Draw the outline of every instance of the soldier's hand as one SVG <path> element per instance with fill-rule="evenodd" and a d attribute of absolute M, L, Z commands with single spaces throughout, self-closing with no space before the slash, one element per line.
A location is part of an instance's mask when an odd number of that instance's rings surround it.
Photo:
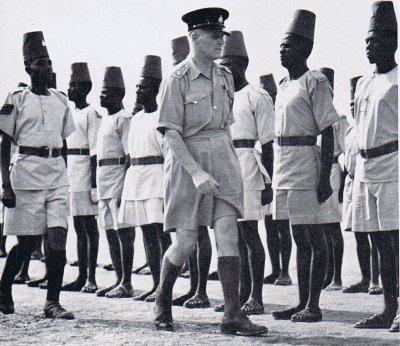
<path fill-rule="evenodd" d="M 271 184 L 266 184 L 265 188 L 262 192 L 261 197 L 261 203 L 263 206 L 271 203 L 273 199 L 273 192 Z"/>
<path fill-rule="evenodd" d="M 11 186 L 9 187 L 3 187 L 3 194 L 1 200 L 4 206 L 8 208 L 15 208 L 16 204 L 16 198 Z"/>
<path fill-rule="evenodd" d="M 121 198 L 118 198 L 117 201 L 117 208 L 120 208 L 121 204 Z"/>
<path fill-rule="evenodd" d="M 200 193 L 208 195 L 217 195 L 219 192 L 219 185 L 211 175 L 206 172 L 202 170 L 198 170 L 194 176 L 193 177 L 193 181 L 195 186 L 198 190 Z"/>
<path fill-rule="evenodd" d="M 91 196 L 92 203 L 96 204 L 98 203 L 97 188 L 91 188 L 90 194 Z"/>
<path fill-rule="evenodd" d="M 317 190 L 317 199 L 319 203 L 320 204 L 324 203 L 332 194 L 333 192 L 330 184 L 330 180 L 328 178 L 326 181 L 322 180 L 319 183 Z"/>

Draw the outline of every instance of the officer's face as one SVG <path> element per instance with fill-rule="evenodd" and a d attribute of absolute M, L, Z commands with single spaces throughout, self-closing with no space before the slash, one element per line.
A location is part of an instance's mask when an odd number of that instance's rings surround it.
<path fill-rule="evenodd" d="M 31 79 L 39 82 L 47 84 L 51 81 L 53 77 L 52 76 L 53 71 L 52 66 L 52 62 L 49 57 L 45 57 L 41 58 L 38 58 L 31 60 L 26 68 L 27 73 L 31 76 Z"/>
<path fill-rule="evenodd" d="M 100 99 L 100 103 L 101 107 L 108 108 L 106 109 L 111 108 L 116 106 L 117 105 L 121 102 L 121 97 L 120 93 L 115 89 L 117 88 L 103 88 L 101 92 Z"/>
<path fill-rule="evenodd" d="M 154 87 L 154 85 L 150 79 L 146 78 L 142 78 L 136 86 L 136 102 L 143 105 L 147 104 L 149 101 L 153 101 L 155 99 L 156 93 Z"/>
<path fill-rule="evenodd" d="M 393 37 L 389 37 L 386 33 L 371 31 L 368 35 L 366 39 L 366 52 L 368 60 L 372 64 L 378 63 L 383 60 L 384 61 L 393 56 L 397 49 L 397 41 Z"/>
<path fill-rule="evenodd" d="M 214 60 L 220 58 L 222 52 L 222 48 L 225 42 L 224 38 L 225 34 L 221 31 L 210 30 L 198 29 L 196 32 L 195 46 L 196 53 L 198 53 L 211 58 Z"/>
<path fill-rule="evenodd" d="M 280 56 L 282 67 L 289 68 L 296 65 L 302 58 L 304 54 L 303 53 L 303 47 L 294 37 L 289 35 L 284 38 L 281 44 L 280 49 Z"/>

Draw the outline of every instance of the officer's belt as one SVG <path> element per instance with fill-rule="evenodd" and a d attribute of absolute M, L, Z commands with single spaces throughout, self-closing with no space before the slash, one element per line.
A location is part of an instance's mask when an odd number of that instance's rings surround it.
<path fill-rule="evenodd" d="M 18 153 L 26 155 L 30 155 L 42 157 L 44 158 L 53 157 L 53 158 L 61 156 L 62 149 L 60 148 L 49 148 L 46 146 L 41 147 L 37 147 L 19 146 Z"/>
<path fill-rule="evenodd" d="M 374 148 L 368 149 L 360 149 L 359 152 L 362 157 L 366 159 L 369 159 L 382 156 L 390 153 L 397 152 L 398 150 L 398 141 L 396 140 Z"/>
<path fill-rule="evenodd" d="M 132 158 L 130 159 L 130 163 L 132 166 L 141 165 L 164 164 L 164 158 L 161 156 L 146 156 L 148 157 Z"/>
<path fill-rule="evenodd" d="M 99 166 L 117 165 L 124 165 L 126 161 L 126 157 L 121 157 L 119 158 L 112 158 L 102 159 L 98 160 L 98 166 L 101 167 Z"/>
<path fill-rule="evenodd" d="M 315 136 L 285 136 L 283 137 L 277 137 L 276 142 L 278 145 L 283 146 L 312 146 L 316 145 L 317 139 Z"/>
<path fill-rule="evenodd" d="M 77 149 L 79 148 L 75 148 L 73 149 L 67 149 L 67 155 L 90 155 L 90 152 L 89 148 L 83 148 Z"/>
<path fill-rule="evenodd" d="M 236 139 L 238 140 L 233 140 L 233 144 L 235 148 L 254 148 L 255 144 L 256 141 L 251 139 Z"/>
<path fill-rule="evenodd" d="M 334 156 L 332 160 L 332 164 L 337 163 L 338 163 L 338 156 Z"/>

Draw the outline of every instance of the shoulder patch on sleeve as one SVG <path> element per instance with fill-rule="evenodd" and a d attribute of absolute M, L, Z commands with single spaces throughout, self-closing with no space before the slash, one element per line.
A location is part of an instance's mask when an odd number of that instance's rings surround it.
<path fill-rule="evenodd" d="M 181 65 L 179 65 L 179 66 L 172 74 L 173 77 L 177 77 L 180 78 L 186 74 L 189 70 L 190 68 L 189 64 L 185 63 Z"/>
<path fill-rule="evenodd" d="M 14 105 L 12 104 L 4 104 L 0 110 L 0 114 L 6 115 L 10 115 L 12 112 L 14 108 Z"/>

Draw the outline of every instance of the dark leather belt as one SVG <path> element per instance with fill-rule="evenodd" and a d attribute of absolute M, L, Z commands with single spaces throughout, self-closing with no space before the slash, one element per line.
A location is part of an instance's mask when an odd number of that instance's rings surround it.
<path fill-rule="evenodd" d="M 37 147 L 19 146 L 19 150 L 18 150 L 20 154 L 30 155 L 42 157 L 44 158 L 53 157 L 53 158 L 61 156 L 62 149 L 60 148 L 49 148 L 46 146 L 41 147 Z"/>
<path fill-rule="evenodd" d="M 90 155 L 90 150 L 87 148 L 83 148 L 79 149 L 67 149 L 67 155 Z"/>
<path fill-rule="evenodd" d="M 312 146 L 316 145 L 317 139 L 315 136 L 285 136 L 283 137 L 277 137 L 276 142 L 278 145 L 283 146 Z"/>
<path fill-rule="evenodd" d="M 396 140 L 374 148 L 368 149 L 360 149 L 359 151 L 361 156 L 366 159 L 369 159 L 382 156 L 390 153 L 397 152 L 398 150 L 398 141 Z"/>
<path fill-rule="evenodd" d="M 164 158 L 161 156 L 146 156 L 148 157 L 132 158 L 130 159 L 130 163 L 132 166 L 141 165 L 164 164 Z"/>
<path fill-rule="evenodd" d="M 334 156 L 332 160 L 332 165 L 334 163 L 338 163 L 338 156 Z"/>
<path fill-rule="evenodd" d="M 235 148 L 254 148 L 256 140 L 246 139 L 236 139 L 238 140 L 233 140 L 233 144 Z"/>
<path fill-rule="evenodd" d="M 114 158 L 102 159 L 98 160 L 98 166 L 101 167 L 99 166 L 117 165 L 124 165 L 126 161 L 126 159 L 125 157 L 122 157 L 118 158 Z"/>

